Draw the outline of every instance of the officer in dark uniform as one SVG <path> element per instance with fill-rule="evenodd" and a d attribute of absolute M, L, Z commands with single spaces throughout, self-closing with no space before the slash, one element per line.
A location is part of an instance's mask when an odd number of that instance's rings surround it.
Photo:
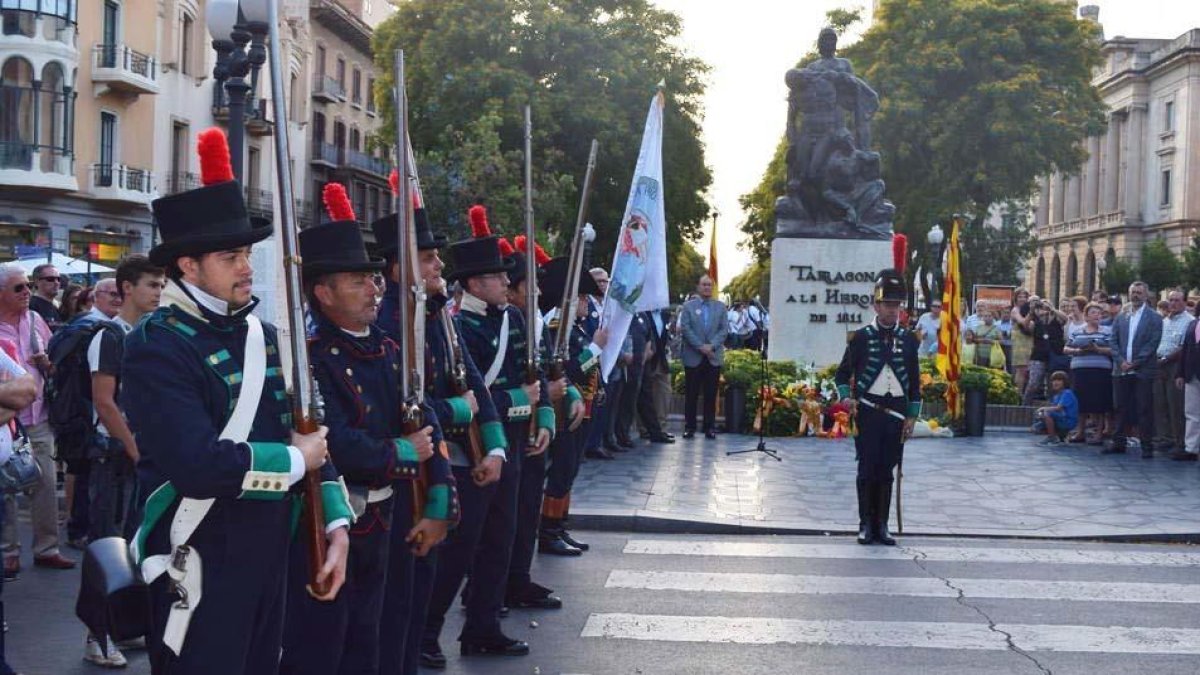
<path fill-rule="evenodd" d="M 283 380 L 275 328 L 250 315 L 257 302 L 251 295 L 250 245 L 272 235 L 271 223 L 248 218 L 240 185 L 233 179 L 223 132 L 213 128 L 198 135 L 205 187 L 155 200 L 152 207 L 162 241 L 149 252 L 151 261 L 166 268 L 169 279 L 159 308 L 128 335 L 122 374 L 122 404 L 141 451 L 138 469 L 143 520 L 130 550 L 150 585 L 153 630 L 148 639 L 152 673 L 254 675 L 277 671 L 283 629 L 289 546 L 298 491 L 306 470 L 321 469 L 322 498 L 330 547 L 322 578 L 332 578 L 331 591 L 320 599 L 334 600 L 344 579 L 351 510 L 332 464 L 326 463 L 325 429 L 304 436 L 292 432 L 292 412 Z M 259 389 L 248 425 L 240 421 L 241 395 Z"/>
<path fill-rule="evenodd" d="M 454 324 L 446 324 L 446 284 L 442 276 L 443 264 L 437 251 L 446 245 L 446 237 L 433 234 L 425 209 L 417 206 L 414 219 L 421 277 L 425 281 L 427 294 L 425 338 L 426 358 L 426 404 L 433 410 L 445 437 L 446 452 L 457 476 L 488 483 L 497 481 L 505 455 L 506 441 L 503 428 L 482 377 L 458 335 L 454 334 L 458 349 L 454 350 L 449 337 Z M 382 653 L 380 673 L 384 675 L 417 673 L 418 665 L 443 669 L 447 662 L 440 649 L 426 653 L 421 650 L 426 613 L 435 577 L 438 554 L 436 550 L 423 557 L 413 557 L 403 537 L 393 537 L 392 561 L 381 628 Z M 372 223 L 378 252 L 386 258 L 389 281 L 380 306 L 379 326 L 399 341 L 401 331 L 397 258 L 397 222 L 392 214 Z M 478 426 L 485 456 L 479 480 L 471 475 L 472 463 L 466 452 L 468 427 L 473 421 Z M 459 396 L 455 389 L 455 369 L 459 365 L 471 390 Z M 403 525 L 411 521 L 410 511 L 398 502 L 393 522 Z M 462 513 L 463 518 L 479 518 L 477 513 Z"/>
<path fill-rule="evenodd" d="M 530 650 L 527 643 L 505 636 L 499 623 L 516 523 L 517 499 L 521 464 L 518 453 L 526 452 L 531 415 L 537 422 L 536 451 L 544 451 L 553 436 L 555 420 L 541 383 L 524 384 L 526 332 L 521 312 L 507 305 L 508 274 L 513 264 L 501 256 L 497 237 L 490 234 L 482 206 L 475 206 L 471 214 L 473 238 L 450 245 L 453 264 L 451 280 L 461 280 L 465 291 L 456 321 L 459 334 L 473 361 L 484 373 L 484 381 L 504 425 L 508 451 L 501 468 L 493 465 L 502 459 L 490 453 L 474 477 L 468 467 L 454 467 L 462 501 L 463 520 L 441 550 L 421 648 L 422 654 L 441 654 L 438 640 L 446 615 L 469 569 L 472 587 L 467 599 L 467 617 L 459 638 L 462 655 L 524 655 Z M 499 480 L 492 483 L 498 470 Z"/>
<path fill-rule="evenodd" d="M 857 420 L 858 434 L 855 441 L 858 466 L 856 482 L 860 522 L 857 540 L 861 545 L 876 542 L 891 546 L 896 544 L 888 530 L 889 513 L 892 494 L 893 472 L 902 457 L 904 443 L 910 434 L 921 408 L 918 353 L 919 339 L 898 322 L 900 307 L 907 297 L 906 285 L 902 276 L 892 269 L 884 269 L 878 276 L 874 290 L 875 321 L 853 332 L 835 377 L 840 396 Z"/>
<path fill-rule="evenodd" d="M 290 590 L 281 674 L 379 673 L 380 625 L 392 538 L 412 542 L 420 535 L 419 546 L 427 550 L 444 539 L 449 524 L 457 519 L 457 495 L 447 459 L 434 451 L 435 416 L 427 410 L 428 426 L 413 435 L 401 436 L 399 374 L 402 363 L 400 346 L 374 324 L 377 315 L 375 275 L 385 267 L 382 259 L 368 259 L 357 221 L 345 220 L 319 225 L 299 232 L 304 279 L 316 329 L 309 346 L 312 367 L 324 400 L 330 454 L 346 481 L 357 521 L 350 531 L 350 553 L 346 587 L 334 603 L 319 603 L 306 596 L 303 580 L 308 573 L 303 541 L 293 543 Z M 424 517 L 415 527 L 394 528 L 393 508 L 412 514 L 411 487 L 423 464 L 427 483 Z M 393 584 L 412 583 L 412 575 L 393 580 Z M 398 505 L 397 493 L 408 495 L 410 500 Z"/>

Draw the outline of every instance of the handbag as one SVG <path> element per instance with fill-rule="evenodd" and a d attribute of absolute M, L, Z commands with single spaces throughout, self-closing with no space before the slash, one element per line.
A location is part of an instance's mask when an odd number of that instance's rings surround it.
<path fill-rule="evenodd" d="M 16 435 L 13 440 L 12 456 L 0 467 L 0 485 L 6 493 L 28 492 L 40 483 L 42 476 L 41 468 L 32 454 L 32 447 L 28 435 L 20 422 L 14 419 L 16 426 Z"/>
<path fill-rule="evenodd" d="M 1002 345 L 998 342 L 993 342 L 991 346 L 990 355 L 990 367 L 994 369 L 1004 370 L 1006 367 L 1006 357 Z"/>

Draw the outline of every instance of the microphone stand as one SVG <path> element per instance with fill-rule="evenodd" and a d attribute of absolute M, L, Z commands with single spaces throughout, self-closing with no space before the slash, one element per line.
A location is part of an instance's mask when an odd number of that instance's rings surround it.
<path fill-rule="evenodd" d="M 764 413 L 759 426 L 758 442 L 755 448 L 726 452 L 727 456 L 757 452 L 762 453 L 777 460 L 782 461 L 777 451 L 767 447 L 765 440 L 765 429 L 768 422 Z M 768 385 L 768 375 L 766 345 L 765 337 L 759 344 L 760 366 L 759 392 L 763 392 L 764 388 Z M 757 329 L 765 334 L 764 325 L 760 320 L 754 319 L 747 311 L 747 316 Z M 765 411 L 765 401 L 760 397 L 759 412 Z"/>

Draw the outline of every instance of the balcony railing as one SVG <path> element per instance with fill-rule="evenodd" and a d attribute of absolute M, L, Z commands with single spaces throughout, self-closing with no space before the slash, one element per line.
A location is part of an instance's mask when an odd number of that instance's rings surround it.
<path fill-rule="evenodd" d="M 93 81 L 107 84 L 110 88 L 134 94 L 156 94 L 159 90 L 157 82 L 158 66 L 155 58 L 119 44 L 98 44 L 93 47 Z"/>
<path fill-rule="evenodd" d="M 273 207 L 273 193 L 269 191 L 249 188 L 245 188 L 245 193 L 247 214 L 253 217 L 261 217 L 269 221 L 273 219 L 274 214 Z"/>
<path fill-rule="evenodd" d="M 201 183 L 198 175 L 190 172 L 174 172 L 168 174 L 165 182 L 166 188 L 166 194 L 175 194 L 200 187 Z"/>
<path fill-rule="evenodd" d="M 153 178 L 150 171 L 117 164 L 108 164 L 98 163 L 91 166 L 91 182 L 93 194 L 102 199 L 110 199 L 118 201 L 147 202 L 154 196 Z"/>
<path fill-rule="evenodd" d="M 314 141 L 313 146 L 311 161 L 323 163 L 335 167 L 344 167 L 381 177 L 385 177 L 391 172 L 391 165 L 385 160 L 379 159 L 362 152 L 351 150 L 320 141 Z"/>
<path fill-rule="evenodd" d="M 314 141 L 313 146 L 311 161 L 316 162 L 321 162 L 336 167 L 341 165 L 341 151 L 339 147 L 331 144 L 320 141 Z"/>
<path fill-rule="evenodd" d="M 74 174 L 74 157 L 69 151 L 61 147 L 9 141 L 0 143 L 0 185 L 16 187 L 29 187 L 73 191 L 79 189 Z"/>
<path fill-rule="evenodd" d="M 329 102 L 338 102 L 346 100 L 346 95 L 344 87 L 335 79 L 329 76 L 316 75 L 314 79 L 312 94 L 314 99 L 323 100 Z"/>

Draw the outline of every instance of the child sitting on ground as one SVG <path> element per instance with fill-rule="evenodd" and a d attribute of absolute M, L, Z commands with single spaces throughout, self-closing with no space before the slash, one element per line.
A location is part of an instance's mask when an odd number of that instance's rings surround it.
<path fill-rule="evenodd" d="M 1047 436 L 1040 444 L 1052 446 L 1063 443 L 1067 435 L 1078 424 L 1079 408 L 1078 401 L 1073 391 L 1068 388 L 1069 377 L 1064 371 L 1056 371 L 1050 376 L 1051 394 L 1050 405 L 1036 409 L 1037 418 L 1032 431 L 1039 434 L 1043 433 Z"/>

